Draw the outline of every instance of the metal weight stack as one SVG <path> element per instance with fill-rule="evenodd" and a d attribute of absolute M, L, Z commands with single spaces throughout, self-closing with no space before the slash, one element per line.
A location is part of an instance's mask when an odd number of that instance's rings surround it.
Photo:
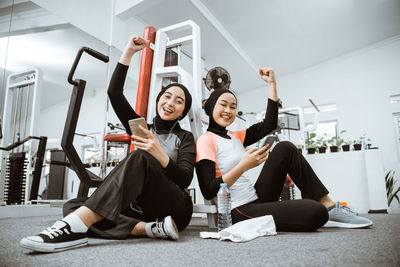
<path fill-rule="evenodd" d="M 290 177 L 288 176 L 287 175 L 286 180 L 284 185 L 279 199 L 281 200 L 279 201 L 290 200 L 294 200 L 295 198 L 295 191 L 294 184 Z"/>
<path fill-rule="evenodd" d="M 26 173 L 27 167 L 26 152 L 19 152 L 17 153 L 10 153 L 8 160 L 7 158 L 6 169 L 5 185 L 4 196 L 4 200 L 8 205 L 19 204 L 25 204 L 26 180 Z"/>

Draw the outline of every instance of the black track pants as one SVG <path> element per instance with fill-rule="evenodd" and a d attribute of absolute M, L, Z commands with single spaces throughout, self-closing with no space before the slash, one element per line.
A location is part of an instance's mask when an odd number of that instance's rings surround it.
<path fill-rule="evenodd" d="M 191 219 L 193 208 L 192 202 L 190 196 L 169 179 L 159 163 L 151 155 L 144 151 L 140 150 L 136 150 L 128 155 L 118 166 L 114 168 L 92 195 L 90 198 L 85 198 L 73 199 L 65 203 L 63 210 L 64 216 L 72 212 L 81 206 L 87 207 L 104 218 L 103 220 L 93 225 L 89 230 L 104 238 L 115 238 L 122 239 L 127 237 L 137 223 L 141 221 L 148 222 L 162 219 L 169 215 L 173 218 L 179 230 L 186 228 Z M 132 211 L 131 206 L 132 201 L 142 208 L 143 214 Z"/>
<path fill-rule="evenodd" d="M 329 192 L 318 178 L 304 157 L 292 143 L 284 141 L 276 145 L 264 165 L 255 185 L 258 199 L 250 203 L 243 205 L 232 210 L 232 219 L 234 223 L 251 218 L 267 215 L 272 215 L 276 225 L 277 231 L 314 231 L 326 223 L 328 219 L 328 214 L 327 210 L 318 200 Z M 291 177 L 293 181 L 300 190 L 303 199 L 298 200 L 278 201 L 286 178 L 287 173 Z"/>

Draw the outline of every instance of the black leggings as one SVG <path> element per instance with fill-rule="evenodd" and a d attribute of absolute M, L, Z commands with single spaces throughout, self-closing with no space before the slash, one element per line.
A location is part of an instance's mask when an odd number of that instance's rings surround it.
<path fill-rule="evenodd" d="M 148 153 L 142 150 L 136 150 L 128 155 L 118 166 L 114 168 L 92 195 L 90 198 L 79 198 L 68 201 L 63 208 L 64 217 L 81 206 L 85 206 L 105 218 L 91 227 L 90 228 L 91 232 L 103 238 L 110 238 L 123 239 L 127 237 L 133 229 L 136 224 L 141 221 L 148 222 L 163 219 L 170 214 L 180 231 L 187 227 L 191 219 L 193 208 L 192 201 L 189 195 L 168 178 L 158 161 Z M 131 207 L 133 202 L 137 210 L 138 206 L 143 213 L 133 212 Z"/>
<path fill-rule="evenodd" d="M 275 222 L 277 231 L 289 231 L 304 232 L 315 231 L 327 222 L 328 218 L 328 214 L 327 210 L 318 200 L 329 193 L 328 191 L 318 178 L 304 157 L 293 144 L 287 141 L 283 141 L 276 145 L 266 161 L 258 178 L 254 186 L 258 195 L 258 199 L 252 202 L 233 209 L 231 213 L 233 222 L 234 223 L 255 217 L 267 215 L 272 215 Z M 301 192 L 303 199 L 283 201 L 278 201 L 287 175 L 288 174 Z"/>

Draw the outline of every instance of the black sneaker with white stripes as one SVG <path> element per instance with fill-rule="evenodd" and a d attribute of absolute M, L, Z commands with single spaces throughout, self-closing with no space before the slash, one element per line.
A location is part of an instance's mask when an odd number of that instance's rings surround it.
<path fill-rule="evenodd" d="M 30 249 L 35 251 L 44 252 L 56 252 L 70 249 L 78 247 L 88 245 L 88 239 L 85 233 L 76 233 L 72 232 L 69 224 L 61 220 L 62 221 L 56 221 L 53 226 L 46 229 L 36 236 L 31 236 L 24 238 L 20 241 L 20 245 L 24 248 Z"/>

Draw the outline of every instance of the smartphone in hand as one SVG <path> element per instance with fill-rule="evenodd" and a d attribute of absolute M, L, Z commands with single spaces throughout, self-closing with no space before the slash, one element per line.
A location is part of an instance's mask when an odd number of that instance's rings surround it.
<path fill-rule="evenodd" d="M 146 137 L 146 135 L 139 127 L 139 125 L 143 126 L 145 129 L 149 129 L 147 128 L 147 124 L 144 118 L 140 117 L 142 118 L 133 119 L 128 121 L 130 129 L 132 133 L 138 136 L 145 137 Z"/>
<path fill-rule="evenodd" d="M 275 135 L 271 135 L 266 138 L 264 142 L 260 148 L 266 145 L 266 144 L 270 145 L 267 147 L 272 150 L 273 146 L 279 141 L 278 137 Z"/>

